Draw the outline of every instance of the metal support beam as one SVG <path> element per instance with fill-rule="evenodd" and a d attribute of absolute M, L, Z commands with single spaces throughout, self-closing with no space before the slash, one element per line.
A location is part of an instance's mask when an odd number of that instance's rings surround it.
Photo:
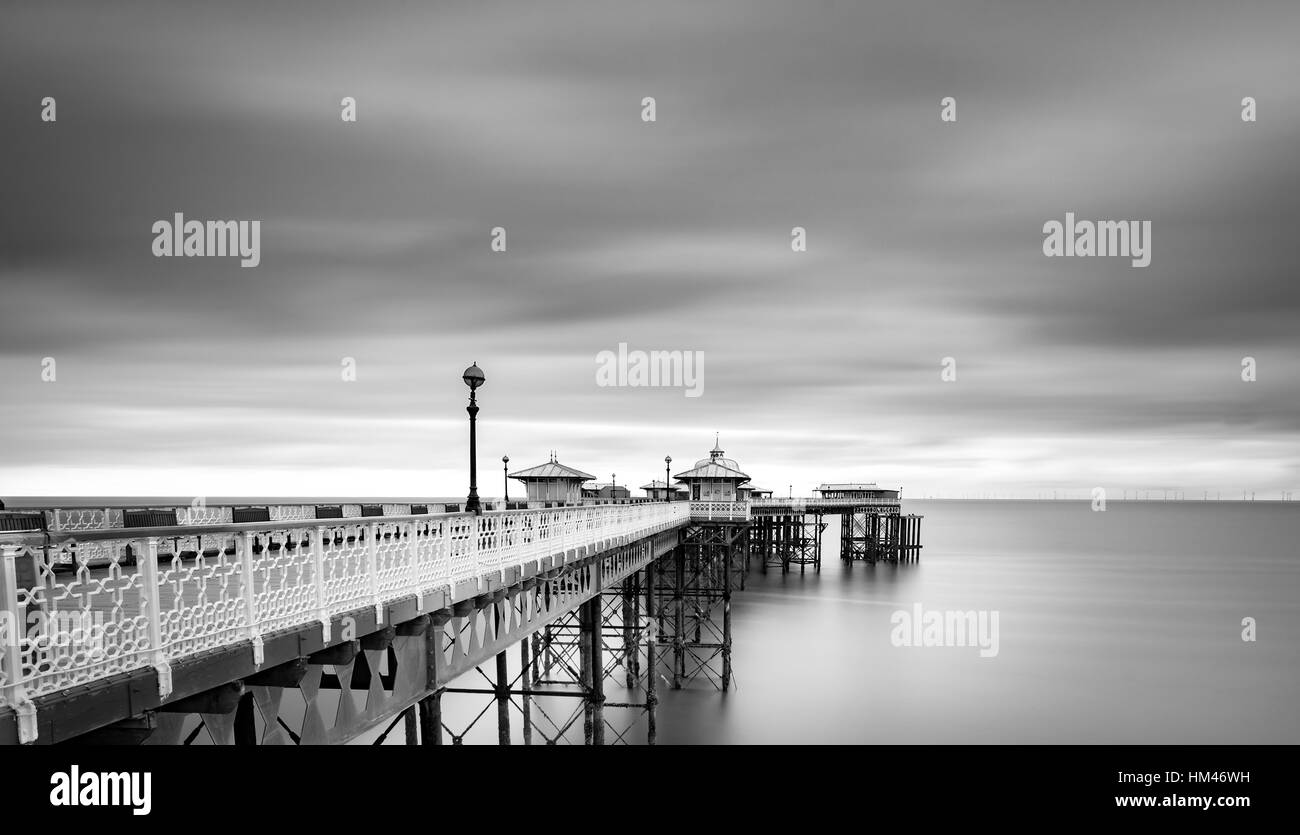
<path fill-rule="evenodd" d="M 506 651 L 502 651 L 496 655 L 496 691 L 498 734 L 498 744 L 507 746 L 511 744 L 510 729 L 510 682 L 508 672 Z"/>
<path fill-rule="evenodd" d="M 731 590 L 732 556 L 730 548 L 724 547 L 722 555 L 724 577 L 722 594 L 723 606 L 722 692 L 729 692 L 732 673 L 731 662 Z"/>
<path fill-rule="evenodd" d="M 228 714 L 234 711 L 245 693 L 244 682 L 234 681 L 174 702 L 161 705 L 157 711 L 165 713 L 185 713 Z"/>
<path fill-rule="evenodd" d="M 405 745 L 419 745 L 419 740 L 418 725 L 417 708 L 413 705 L 402 712 L 405 729 Z"/>
<path fill-rule="evenodd" d="M 420 719 L 421 739 L 423 745 L 443 745 L 441 700 L 443 692 L 441 688 L 418 702 Z"/>
<path fill-rule="evenodd" d="M 672 689 L 680 689 L 685 677 L 685 648 L 684 643 L 685 617 L 686 554 L 684 546 L 678 546 L 673 553 L 674 568 L 673 577 L 674 581 L 673 592 L 674 614 L 673 645 L 673 664 Z"/>
<path fill-rule="evenodd" d="M 592 677 L 591 682 L 590 699 L 592 707 L 592 717 L 593 733 L 592 744 L 601 745 L 605 744 L 604 691 L 604 671 L 603 642 L 601 625 L 602 609 L 602 599 L 598 596 L 584 604 L 589 609 L 588 622 L 593 626 L 588 637 L 591 642 L 590 659 Z"/>
<path fill-rule="evenodd" d="M 646 680 L 647 740 L 648 745 L 655 745 L 657 732 L 656 724 L 657 690 L 658 673 L 656 648 L 659 640 L 659 627 L 657 619 L 656 606 L 657 587 L 655 562 L 653 560 L 645 569 L 645 595 L 647 622 L 647 669 Z"/>
<path fill-rule="evenodd" d="M 256 707 L 252 691 L 245 691 L 239 701 L 235 713 L 233 729 L 235 746 L 254 746 L 258 744 L 255 714 Z"/>
<path fill-rule="evenodd" d="M 580 683 L 585 697 L 583 706 L 584 738 L 585 744 L 592 745 L 594 741 L 594 725 L 592 692 L 593 680 L 592 645 L 592 634 L 593 630 L 589 607 L 585 602 L 578 609 L 579 635 Z"/>
<path fill-rule="evenodd" d="M 522 701 L 523 727 L 523 742 L 525 746 L 532 745 L 531 688 L 532 680 L 536 673 L 536 668 L 534 663 L 530 661 L 530 647 L 534 642 L 536 637 L 535 633 L 520 641 L 521 669 L 521 683 L 523 688 Z"/>

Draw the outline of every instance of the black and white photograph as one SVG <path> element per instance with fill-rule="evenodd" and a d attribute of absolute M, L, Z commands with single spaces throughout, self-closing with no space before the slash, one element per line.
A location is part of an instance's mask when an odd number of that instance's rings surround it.
<path fill-rule="evenodd" d="M 1017 807 L 1050 790 L 1054 810 L 1144 819 L 1242 821 L 1300 738 L 1300 5 L 1292 0 L 944 0 L 587 1 L 7 0 L 0 7 L 0 757 L 8 819 L 183 820 L 221 796 L 197 775 L 315 787 L 299 821 L 329 820 L 316 778 L 327 770 L 341 793 L 392 780 L 384 803 L 436 806 L 427 778 L 497 747 L 477 780 L 503 798 L 527 774 L 626 797 L 621 816 L 671 814 L 659 791 L 724 792 L 711 773 L 728 772 L 752 798 L 861 781 L 923 810 L 943 795 Z M 804 772 L 832 746 L 860 764 Z M 550 746 L 626 747 L 624 753 L 521 751 Z M 971 784 L 944 761 L 988 761 Z"/>

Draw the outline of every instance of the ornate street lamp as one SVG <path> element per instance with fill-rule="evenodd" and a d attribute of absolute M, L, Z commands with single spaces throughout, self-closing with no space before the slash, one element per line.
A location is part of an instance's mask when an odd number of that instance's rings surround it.
<path fill-rule="evenodd" d="M 671 456 L 665 456 L 665 501 L 672 501 L 672 493 L 669 480 L 670 478 L 670 472 Z"/>
<path fill-rule="evenodd" d="M 468 368 L 464 372 L 462 378 L 471 391 L 470 398 L 470 404 L 467 408 L 470 424 L 470 485 L 466 503 L 466 511 L 481 515 L 482 510 L 477 491 L 476 474 L 476 417 L 479 410 L 476 401 L 476 389 L 485 383 L 485 375 L 475 363 Z"/>
<path fill-rule="evenodd" d="M 503 465 L 504 502 L 508 503 L 508 464 L 509 460 L 508 455 L 503 455 L 502 459 Z"/>

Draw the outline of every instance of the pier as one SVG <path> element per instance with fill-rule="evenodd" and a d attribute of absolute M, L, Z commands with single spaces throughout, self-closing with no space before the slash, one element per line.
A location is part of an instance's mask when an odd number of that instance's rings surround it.
<path fill-rule="evenodd" d="M 475 722 L 496 720 L 498 741 L 509 744 L 516 721 L 526 744 L 557 743 L 580 719 L 585 743 L 627 742 L 628 728 L 638 722 L 652 744 L 659 687 L 731 689 L 731 602 L 751 569 L 820 569 L 824 516 L 841 516 L 841 559 L 906 560 L 918 557 L 920 517 L 902 515 L 899 493 L 868 486 L 847 492 L 824 485 L 816 497 L 779 499 L 740 487 L 749 479 L 715 446 L 709 457 L 674 478 L 688 486 L 683 501 L 663 489 L 644 498 L 583 498 L 578 486 L 587 475 L 554 461 L 513 476 L 530 487 L 528 501 L 484 502 L 480 512 L 428 501 L 317 500 L 293 503 L 248 500 L 111 502 L 96 507 L 9 503 L 0 524 L 0 743 L 191 743 L 204 732 L 214 744 L 340 744 L 377 731 L 380 742 L 399 731 L 410 744 L 455 744 L 470 729 L 450 727 L 442 716 L 444 698 L 488 700 Z M 558 700 L 574 706 L 562 716 L 542 706 Z M 628 697 L 606 700 L 610 680 Z"/>

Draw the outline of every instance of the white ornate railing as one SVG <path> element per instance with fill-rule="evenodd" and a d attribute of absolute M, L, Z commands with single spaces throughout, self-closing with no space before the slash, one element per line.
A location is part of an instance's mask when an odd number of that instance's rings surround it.
<path fill-rule="evenodd" d="M 234 507 L 266 508 L 271 521 L 294 520 L 311 520 L 316 518 L 315 509 L 317 504 L 341 507 L 343 518 L 379 518 L 362 516 L 360 502 L 340 502 L 293 503 L 257 501 L 242 502 L 235 504 L 201 503 L 181 504 L 166 501 L 153 503 L 140 503 L 132 507 L 175 514 L 177 525 L 194 526 L 228 525 L 233 523 Z M 126 506 L 96 507 L 43 507 L 27 508 L 19 506 L 10 509 L 44 514 L 48 530 L 66 533 L 124 527 Z M 382 503 L 383 517 L 409 515 L 413 512 L 411 504 Z M 445 506 L 438 503 L 425 503 L 430 511 L 442 512 Z"/>
<path fill-rule="evenodd" d="M 21 740 L 32 741 L 37 731 L 32 698 L 149 666 L 157 671 L 161 697 L 171 692 L 171 663 L 181 658 L 246 640 L 252 643 L 255 663 L 262 663 L 262 634 L 319 622 L 328 642 L 332 617 L 372 605 L 382 621 L 384 604 L 414 595 L 422 609 L 424 595 L 514 567 L 579 548 L 601 550 L 678 526 L 691 518 L 688 504 L 659 502 L 490 512 L 480 516 L 464 513 L 349 520 L 325 520 L 64 533 L 0 535 L 0 705 L 17 711 Z"/>
<path fill-rule="evenodd" d="M 448 502 L 363 502 L 356 500 L 332 501 L 328 500 L 287 502 L 263 499 L 225 500 L 209 503 L 196 501 L 186 505 L 175 498 L 107 506 L 53 506 L 49 500 L 38 506 L 11 505 L 8 510 L 44 516 L 46 528 L 53 532 L 70 533 L 115 528 L 138 527 L 127 525 L 127 510 L 134 510 L 152 513 L 173 514 L 178 526 L 216 526 L 233 524 L 235 507 L 266 511 L 271 521 L 304 521 L 316 519 L 316 507 L 340 507 L 342 519 L 388 518 L 418 513 L 417 507 L 427 508 L 428 513 L 448 512 Z M 588 498 L 567 504 L 574 505 L 633 504 L 652 503 L 651 499 L 638 497 L 613 500 Z M 548 504 L 565 505 L 561 502 L 528 502 L 521 497 L 509 504 L 541 508 Z M 382 507 L 382 516 L 362 516 L 362 504 Z M 484 510 L 505 510 L 505 501 L 493 500 L 484 503 Z M 459 510 L 464 503 L 451 503 L 453 511 Z"/>
<path fill-rule="evenodd" d="M 749 502 L 709 501 L 690 501 L 690 514 L 692 519 L 713 521 L 746 520 L 750 518 L 749 507 Z"/>

